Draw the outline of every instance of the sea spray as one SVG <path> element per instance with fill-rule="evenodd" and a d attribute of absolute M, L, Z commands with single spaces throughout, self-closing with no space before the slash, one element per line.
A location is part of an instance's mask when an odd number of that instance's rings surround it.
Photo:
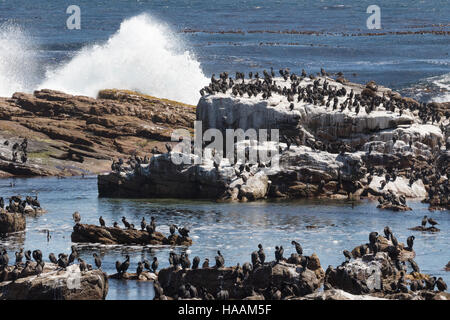
<path fill-rule="evenodd" d="M 30 91 L 37 83 L 38 65 L 37 63 L 35 49 L 29 36 L 18 26 L 12 23 L 7 22 L 0 25 L 0 96 L 5 96 L 10 97 L 14 92 L 21 91 Z"/>
<path fill-rule="evenodd" d="M 450 73 L 447 73 L 440 76 L 429 78 L 429 81 L 439 88 L 441 92 L 440 94 L 432 99 L 435 102 L 449 102 L 450 100 Z"/>
<path fill-rule="evenodd" d="M 208 83 L 208 79 L 204 76 L 199 63 L 189 51 L 184 50 L 180 40 L 170 29 L 146 14 L 142 14 L 123 21 L 118 31 L 108 39 L 106 43 L 86 47 L 81 50 L 69 61 L 47 72 L 45 81 L 40 84 L 38 88 L 47 88 L 64 91 L 68 93 L 85 95 L 95 97 L 100 89 L 113 88 L 134 90 L 157 97 L 166 98 L 197 105 L 200 96 L 199 89 Z"/>

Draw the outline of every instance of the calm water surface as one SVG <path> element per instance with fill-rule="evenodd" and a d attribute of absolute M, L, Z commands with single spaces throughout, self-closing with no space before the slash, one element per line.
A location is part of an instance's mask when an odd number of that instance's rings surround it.
<path fill-rule="evenodd" d="M 7 197 L 16 194 L 27 195 L 38 191 L 41 204 L 49 212 L 37 218 L 27 218 L 27 231 L 2 238 L 0 242 L 8 251 L 11 257 L 21 247 L 32 250 L 40 248 L 47 259 L 49 253 L 70 252 L 71 241 L 70 237 L 73 225 L 72 212 L 80 211 L 83 223 L 98 224 L 98 217 L 102 215 L 108 226 L 124 217 L 137 226 L 143 216 L 148 222 L 155 215 L 159 231 L 169 234 L 168 225 L 173 223 L 182 226 L 189 225 L 194 243 L 188 250 L 191 259 L 198 255 L 202 260 L 207 257 L 213 262 L 218 248 L 224 254 L 227 266 L 250 261 L 250 253 L 257 248 L 258 243 L 262 243 L 269 259 L 274 259 L 273 251 L 276 245 L 283 245 L 287 257 L 295 249 L 289 244 L 294 238 L 302 244 L 305 254 L 317 253 L 324 268 L 331 264 L 335 266 L 343 261 L 342 251 L 367 242 L 369 232 L 374 231 L 381 233 L 385 226 L 389 225 L 400 241 L 405 242 L 407 236 L 414 234 L 416 238 L 414 247 L 417 255 L 416 259 L 422 271 L 442 278 L 450 284 L 450 273 L 442 270 L 450 259 L 450 216 L 448 211 L 430 213 L 425 205 L 418 202 L 410 202 L 413 212 L 397 213 L 377 210 L 374 202 L 364 201 L 353 206 L 345 202 L 295 201 L 242 203 L 235 204 L 221 204 L 205 201 L 155 200 L 116 199 L 98 198 L 96 177 L 59 179 L 52 178 L 14 179 L 16 187 L 10 187 L 11 178 L 0 180 L 0 196 Z M 168 255 L 172 248 L 167 246 L 90 246 L 80 246 L 81 257 L 93 265 L 92 252 L 98 252 L 103 260 L 103 270 L 109 273 L 115 273 L 115 260 L 124 260 L 127 253 L 131 255 L 131 265 L 129 270 L 134 272 L 138 261 L 157 256 L 162 268 L 168 266 Z M 153 299 L 152 284 L 143 282 L 111 280 L 107 299 Z M 427 234 L 408 230 L 408 228 L 419 225 L 424 214 L 431 216 L 440 223 L 441 233 Z M 52 238 L 47 242 L 46 229 L 50 230 Z M 180 252 L 188 248 L 176 247 L 175 251 Z M 306 229 L 311 225 L 319 227 L 315 229 Z"/>

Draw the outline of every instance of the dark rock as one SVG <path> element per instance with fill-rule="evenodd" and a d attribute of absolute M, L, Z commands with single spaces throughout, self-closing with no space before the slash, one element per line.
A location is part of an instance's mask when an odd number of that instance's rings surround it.
<path fill-rule="evenodd" d="M 417 227 L 409 228 L 409 230 L 417 231 L 428 232 L 434 233 L 435 232 L 439 232 L 440 230 L 440 229 L 433 226 L 431 227 L 415 226 Z"/>
<path fill-rule="evenodd" d="M 176 235 L 167 238 L 161 233 L 156 231 L 151 234 L 145 230 L 127 229 L 108 227 L 102 227 L 94 225 L 80 224 L 75 224 L 71 237 L 73 242 L 88 243 L 117 244 L 124 244 L 159 245 L 163 244 L 168 245 L 174 245 L 187 246 L 192 245 L 192 239 L 183 237 Z"/>
<path fill-rule="evenodd" d="M 80 272 L 78 265 L 72 265 L 68 267 L 66 271 L 62 270 L 57 271 L 57 266 L 46 262 L 43 274 L 42 272 L 39 276 L 32 275 L 12 281 L 4 281 L 0 283 L 0 299 L 5 300 L 105 300 L 108 290 L 108 282 L 107 275 L 100 270 L 96 270 Z"/>
<path fill-rule="evenodd" d="M 3 234 L 21 231 L 24 231 L 26 227 L 26 220 L 24 215 L 20 213 L 11 213 L 4 211 L 6 210 L 1 210 L 0 213 L 0 233 Z"/>

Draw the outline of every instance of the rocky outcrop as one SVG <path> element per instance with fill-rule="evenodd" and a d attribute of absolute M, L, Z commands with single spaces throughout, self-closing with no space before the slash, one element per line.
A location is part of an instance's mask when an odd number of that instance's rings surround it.
<path fill-rule="evenodd" d="M 6 212 L 5 210 L 1 210 L 0 213 L 0 233 L 3 234 L 21 231 L 24 231 L 26 227 L 26 220 L 24 215 L 20 213 L 14 213 Z"/>
<path fill-rule="evenodd" d="M 99 92 L 97 99 L 81 96 L 75 96 L 52 90 L 43 89 L 30 94 L 16 93 L 10 98 L 0 98 L 0 160 L 0 176 L 25 176 L 78 175 L 103 172 L 110 170 L 111 160 L 134 153 L 142 156 L 151 154 L 151 150 L 155 147 L 163 148 L 166 141 L 170 141 L 171 132 L 177 128 L 190 128 L 195 118 L 195 107 L 177 102 L 153 97 L 126 90 L 103 90 Z M 17 160 L 13 161 L 12 147 L 16 142 L 20 144 L 24 138 L 28 138 L 27 159 L 23 164 L 20 151 Z"/>
<path fill-rule="evenodd" d="M 321 101 L 297 99 L 298 92 L 293 100 L 288 100 L 288 94 L 272 91 L 272 95 L 268 98 L 261 94 L 248 96 L 230 89 L 212 90 L 221 80 L 204 89 L 207 93 L 200 99 L 196 111 L 196 119 L 203 124 L 196 134 L 207 133 L 209 129 L 218 129 L 226 138 L 228 129 L 241 129 L 246 141 L 233 142 L 236 150 L 242 147 L 246 155 L 254 151 L 271 151 L 272 155 L 269 160 L 241 161 L 221 154 L 222 150 L 216 150 L 213 156 L 203 149 L 202 158 L 179 148 L 152 158 L 149 163 L 123 167 L 106 175 L 99 175 L 99 194 L 107 196 L 136 195 L 150 197 L 206 198 L 224 201 L 244 201 L 280 197 L 296 198 L 309 197 L 324 197 L 355 200 L 365 196 L 382 196 L 391 193 L 409 198 L 424 198 L 431 192 L 430 202 L 443 202 L 442 196 L 448 188 L 448 175 L 444 173 L 446 152 L 443 147 L 446 134 L 442 128 L 449 122 L 438 106 L 430 107 L 434 117 L 426 116 L 419 103 L 373 83 L 363 86 L 347 82 L 343 83 L 326 77 L 327 86 L 346 93 L 335 96 L 336 108 L 326 104 L 326 97 Z M 279 129 L 279 141 L 257 141 L 258 130 Z M 313 80 L 301 78 L 299 88 L 322 88 L 325 78 L 319 77 Z M 442 178 L 444 191 L 433 192 L 436 177 Z M 292 80 L 274 79 L 280 87 L 289 90 Z M 396 210 L 409 210 L 409 206 L 394 204 L 380 207 Z M 183 158 L 191 160 L 183 164 L 173 164 L 170 160 Z M 256 80 L 246 80 L 245 86 L 256 86 Z M 358 101 L 350 100 L 355 96 L 364 97 Z M 348 100 L 354 103 L 350 106 L 345 105 Z M 252 136 L 252 130 L 256 130 L 256 137 Z M 241 90 L 235 86 L 233 90 Z"/>
<path fill-rule="evenodd" d="M 72 235 L 71 236 L 72 242 L 87 243 L 116 244 L 127 244 L 150 245 L 172 245 L 187 246 L 192 245 L 192 239 L 188 237 L 184 237 L 176 235 L 171 235 L 167 238 L 161 233 L 156 231 L 151 234 L 147 230 L 125 229 L 117 227 L 102 227 L 94 225 L 80 224 L 76 224 L 73 229 Z"/>
<path fill-rule="evenodd" d="M 369 295 L 356 295 L 352 294 L 340 289 L 332 289 L 310 294 L 303 297 L 297 297 L 290 300 L 322 300 L 320 301 L 329 300 L 388 300 L 385 298 L 380 298 Z"/>
<path fill-rule="evenodd" d="M 414 261 L 415 253 L 411 248 L 407 248 L 390 236 L 394 242 L 379 235 L 372 245 L 367 244 L 356 247 L 351 253 L 343 251 L 347 260 L 335 268 L 330 265 L 325 274 L 324 291 L 332 290 L 329 294 L 319 295 L 311 298 L 340 299 L 340 294 L 335 289 L 343 290 L 353 295 L 362 295 L 366 298 L 370 296 L 387 299 L 406 300 L 421 300 L 448 299 L 450 295 L 444 292 L 434 291 L 436 278 L 420 272 L 418 264 Z"/>
<path fill-rule="evenodd" d="M 195 287 L 203 296 L 198 296 L 204 299 L 206 294 L 210 294 L 215 297 L 220 290 L 227 290 L 230 299 L 273 299 L 275 292 L 280 291 L 279 298 L 283 298 L 289 296 L 303 296 L 317 291 L 320 287 L 323 280 L 324 272 L 320 265 L 320 261 L 315 254 L 311 258 L 311 263 L 305 266 L 298 264 L 294 264 L 284 261 L 277 263 L 273 261 L 255 266 L 250 266 L 250 271 L 239 266 L 219 268 L 183 269 L 179 267 L 171 267 L 160 270 L 158 277 L 158 281 L 162 288 L 165 295 L 171 297 L 180 297 L 180 293 L 179 288 L 188 284 Z"/>
<path fill-rule="evenodd" d="M 115 279 L 131 280 L 146 281 L 154 281 L 157 279 L 157 275 L 155 273 L 147 271 L 143 271 L 138 277 L 138 273 L 130 273 L 126 272 L 122 274 L 120 274 L 116 273 L 108 276 L 108 278 Z"/>
<path fill-rule="evenodd" d="M 440 232 L 440 229 L 433 226 L 429 227 L 418 226 L 411 228 L 408 229 L 414 231 L 429 232 L 433 233 L 438 232 Z"/>
<path fill-rule="evenodd" d="M 4 281 L 0 283 L 0 299 L 5 300 L 101 300 L 105 299 L 108 291 L 108 280 L 106 274 L 99 270 L 86 271 L 80 272 L 78 265 L 71 265 L 65 270 L 58 270 L 56 265 L 50 263 L 46 263 L 43 273 L 39 275 L 31 275 L 20 278 L 14 281 Z"/>
<path fill-rule="evenodd" d="M 403 204 L 384 203 L 382 204 L 380 204 L 376 207 L 382 210 L 403 211 L 410 211 L 413 209 Z"/>

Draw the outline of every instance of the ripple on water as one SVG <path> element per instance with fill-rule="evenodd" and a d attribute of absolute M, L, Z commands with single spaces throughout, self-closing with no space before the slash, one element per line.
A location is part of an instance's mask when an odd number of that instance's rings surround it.
<path fill-rule="evenodd" d="M 77 244 L 82 258 L 93 265 L 92 253 L 97 252 L 103 260 L 102 269 L 108 273 L 115 273 L 115 260 L 124 261 L 126 253 L 130 255 L 131 261 L 130 271 L 134 271 L 139 260 L 158 258 L 161 268 L 168 267 L 168 255 L 171 250 L 178 253 L 186 252 L 201 259 L 208 258 L 213 262 L 218 248 L 224 254 L 227 265 L 251 261 L 250 256 L 259 243 L 263 244 L 268 259 L 274 259 L 274 247 L 281 244 L 285 249 L 285 257 L 295 251 L 290 242 L 294 239 L 300 242 L 306 255 L 317 253 L 323 266 L 340 264 L 343 260 L 342 251 L 367 242 L 369 232 L 376 231 L 382 234 L 384 226 L 389 225 L 400 241 L 405 242 L 409 235 L 414 234 L 416 238 L 414 246 L 417 254 L 416 261 L 424 272 L 443 277 L 446 282 L 450 284 L 450 273 L 443 270 L 449 259 L 450 245 L 450 216 L 448 211 L 429 213 L 426 206 L 419 202 L 409 202 L 414 211 L 406 213 L 395 213 L 376 209 L 375 203 L 364 201 L 356 204 L 352 210 L 351 204 L 342 202 L 304 201 L 288 202 L 284 201 L 235 204 L 220 204 L 202 201 L 98 199 L 96 179 L 63 179 L 42 178 L 38 179 L 15 179 L 16 188 L 9 188 L 9 182 L 0 184 L 0 195 L 29 194 L 33 190 L 38 190 L 41 203 L 49 212 L 37 218 L 28 218 L 26 232 L 13 234 L 0 238 L 0 244 L 10 252 L 16 251 L 21 247 L 32 250 L 40 248 L 46 258 L 50 252 L 70 252 L 73 223 L 72 212 L 79 211 L 82 217 L 82 222 L 98 224 L 98 217 L 102 215 L 108 226 L 125 215 L 130 222 L 139 225 L 143 215 L 148 222 L 151 216 L 155 216 L 159 230 L 165 234 L 169 233 L 168 225 L 190 226 L 194 243 L 191 247 L 151 246 L 129 246 L 94 244 Z M 152 285 L 130 281 L 111 280 L 108 299 L 149 299 L 154 295 Z M 426 212 L 439 222 L 441 232 L 433 234 L 409 231 L 408 228 L 418 225 Z M 69 197 L 83 189 L 83 199 L 79 200 Z M 46 235 L 47 228 L 52 237 L 48 243 Z M 306 226 L 317 226 L 313 230 Z"/>

